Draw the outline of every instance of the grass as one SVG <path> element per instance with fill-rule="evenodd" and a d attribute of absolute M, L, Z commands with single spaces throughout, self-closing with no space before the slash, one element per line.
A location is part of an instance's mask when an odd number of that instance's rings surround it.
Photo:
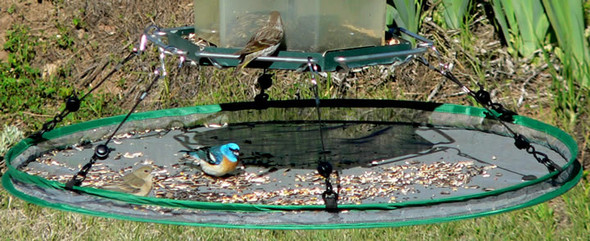
<path fill-rule="evenodd" d="M 2 112 L 0 119 L 5 122 L 9 120 L 19 119 L 26 124 L 25 129 L 37 129 L 41 127 L 38 117 L 44 117 L 48 119 L 63 109 L 63 100 L 75 92 L 76 84 L 70 80 L 71 74 L 69 69 L 74 63 L 69 63 L 57 69 L 54 74 L 43 76 L 41 70 L 33 66 L 31 62 L 38 56 L 37 46 L 48 44 L 37 41 L 34 36 L 30 35 L 30 28 L 24 25 L 14 24 L 7 32 L 3 49 L 9 53 L 7 61 L 0 63 L 0 87 L 3 91 L 0 97 L 0 105 Z M 92 116 L 102 116 L 114 113 L 121 108 L 111 104 L 113 96 L 104 92 L 89 96 L 82 106 L 92 109 L 91 113 L 81 112 L 70 116 L 65 120 L 68 124 L 77 119 L 87 119 Z M 71 43 L 61 42 L 70 36 L 62 35 L 54 44 L 60 48 L 68 47 Z M 85 93 L 85 90 L 77 90 L 78 94 Z M 64 32 L 63 27 L 58 27 L 60 32 Z M 31 95 L 28 93 L 36 93 Z"/>
<path fill-rule="evenodd" d="M 587 170 L 585 176 L 579 184 L 567 193 L 546 203 L 516 211 L 480 218 L 437 224 L 391 228 L 334 230 L 255 230 L 207 228 L 124 221 L 84 215 L 50 209 L 27 203 L 8 194 L 4 189 L 0 188 L 0 240 L 225 240 L 229 239 L 246 240 L 462 240 L 588 240 L 590 233 L 590 184 Z M 0 105 L 2 109 L 0 120 L 9 124 L 1 127 L 0 156 L 25 134 L 31 133 L 63 107 L 62 100 L 75 90 L 84 93 L 92 84 L 84 84 L 96 74 L 98 79 L 113 66 L 109 64 L 104 72 L 99 71 L 102 64 L 117 62 L 128 50 L 130 46 L 111 46 L 135 41 L 138 34 L 131 30 L 142 28 L 156 16 L 123 14 L 119 8 L 109 9 L 99 1 L 83 8 L 71 1 L 71 18 L 55 20 L 43 33 L 25 24 L 15 24 L 6 32 L 4 50 L 8 55 L 8 60 L 0 62 Z M 535 69 L 534 61 L 523 61 L 505 54 L 507 47 L 486 47 L 485 43 L 496 37 L 482 33 L 490 23 L 475 20 L 482 11 L 471 5 L 476 14 L 463 18 L 465 22 L 456 32 L 447 32 L 431 28 L 428 22 L 419 25 L 428 36 L 435 39 L 447 60 L 453 60 L 456 65 L 454 72 L 466 83 L 483 82 L 487 89 L 496 90 L 495 100 L 516 109 L 522 114 L 559 126 L 574 136 L 580 145 L 580 160 L 587 165 L 590 142 L 589 91 L 578 82 L 575 68 L 567 68 L 568 61 L 558 61 L 551 51 L 543 52 L 543 59 L 552 65 L 525 85 L 525 80 L 532 74 L 526 69 Z M 331 74 L 326 77 L 319 77 L 321 98 L 383 98 L 423 100 L 432 95 L 434 101 L 469 104 L 471 100 L 458 92 L 456 86 L 448 82 L 439 89 L 433 88 L 442 79 L 422 66 L 410 63 L 386 75 L 379 66 L 351 74 Z M 235 101 L 251 100 L 258 91 L 253 87 L 259 70 L 248 71 L 237 79 L 227 72 L 206 68 L 188 67 L 178 71 L 172 71 L 149 96 L 140 108 L 144 110 Z M 123 73 L 116 75 L 84 102 L 79 112 L 69 116 L 65 124 L 123 113 L 135 99 L 150 79 L 147 74 L 158 61 L 149 62 L 154 55 L 147 55 L 125 67 Z M 272 99 L 311 98 L 309 76 L 278 71 L 268 92 Z M 179 4 L 159 3 L 158 21 L 166 26 L 178 26 L 177 22 L 190 22 L 194 17 L 188 16 L 186 21 L 177 15 L 170 17 Z M 57 57 L 66 58 L 54 74 L 42 78 L 44 61 Z M 106 36 L 97 29 L 111 24 L 118 26 L 120 35 Z M 20 3 L 14 3 L 5 11 L 11 15 L 25 14 Z M 529 93 L 522 107 L 515 107 L 522 87 Z M 93 65 L 99 66 L 83 79 L 78 76 Z M 111 18 L 93 18 L 95 13 L 112 12 Z M 67 13 L 64 1 L 52 1 L 54 5 Z M 85 39 L 78 39 L 75 31 L 85 31 Z M 399 9 L 403 3 L 411 5 L 412 1 L 395 1 Z M 158 6 L 150 5 L 145 9 L 154 9 Z M 90 52 L 100 56 L 80 54 Z M 510 72 L 510 64 L 515 65 L 514 70 Z M 417 16 L 420 9 L 414 9 Z M 571 59 L 566 56 L 559 59 Z"/>

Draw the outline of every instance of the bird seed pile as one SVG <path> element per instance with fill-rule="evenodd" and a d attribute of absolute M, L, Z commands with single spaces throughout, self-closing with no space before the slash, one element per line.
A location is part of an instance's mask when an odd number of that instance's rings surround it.
<path fill-rule="evenodd" d="M 170 165 L 161 165 L 143 157 L 142 152 L 130 153 L 117 153 L 114 159 L 140 160 L 129 166 L 114 171 L 107 162 L 98 162 L 94 164 L 82 186 L 99 188 L 119 180 L 124 175 L 142 165 L 151 165 L 155 168 L 152 173 L 153 187 L 149 196 L 172 199 L 224 203 L 237 203 L 287 205 L 323 205 L 321 195 L 325 190 L 325 180 L 316 170 L 288 168 L 269 170 L 244 166 L 230 176 L 218 178 L 203 174 L 199 169 L 182 164 L 184 157 L 178 158 L 178 162 Z M 332 174 L 330 179 L 339 195 L 339 204 L 389 203 L 407 200 L 419 193 L 429 189 L 431 198 L 435 196 L 448 196 L 460 190 L 470 190 L 474 192 L 490 191 L 494 189 L 477 186 L 470 183 L 473 178 L 491 178 L 490 170 L 495 169 L 496 165 L 477 165 L 471 160 L 448 162 L 442 161 L 427 163 L 416 161 L 407 161 L 402 164 L 392 164 L 385 166 L 357 167 L 352 170 L 344 169 Z M 28 165 L 22 169 L 27 173 L 40 176 L 49 180 L 65 183 L 72 178 L 72 174 L 79 170 L 56 160 L 57 150 L 43 155 L 36 160 L 36 165 Z M 39 164 L 63 171 L 48 173 L 49 168 L 39 168 Z M 498 172 L 492 175 L 497 178 L 503 175 Z M 71 149 L 63 155 L 70 155 Z"/>

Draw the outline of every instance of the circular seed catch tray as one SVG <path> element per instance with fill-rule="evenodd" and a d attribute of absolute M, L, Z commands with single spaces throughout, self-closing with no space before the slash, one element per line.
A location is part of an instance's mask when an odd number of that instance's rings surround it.
<path fill-rule="evenodd" d="M 65 189 L 65 183 L 90 160 L 96 146 L 103 143 L 121 121 L 122 116 L 91 121 L 61 128 L 44 134 L 43 140 L 26 139 L 10 150 L 6 157 L 9 169 L 3 177 L 3 185 L 10 193 L 30 202 L 59 209 L 100 216 L 140 221 L 206 226 L 290 229 L 381 227 L 430 223 L 482 216 L 516 209 L 546 201 L 565 192 L 576 184 L 581 176 L 581 168 L 576 160 L 577 148 L 571 137 L 555 127 L 521 116 L 515 116 L 513 122 L 505 124 L 528 139 L 537 152 L 543 153 L 562 169 L 551 172 L 526 151 L 515 148 L 513 136 L 502 123 L 490 118 L 484 109 L 445 104 L 383 100 L 321 100 L 320 106 L 322 121 L 318 121 L 315 100 L 269 101 L 264 106 L 254 103 L 237 103 L 181 108 L 133 114 L 108 146 L 112 149 L 109 158 L 95 162 L 81 186 L 70 190 Z M 206 176 L 182 150 L 235 142 L 241 147 L 240 167 L 225 177 Z M 100 189 L 142 165 L 153 165 L 153 188 L 147 197 Z M 320 160 L 330 163 L 334 170 L 329 179 L 338 195 L 338 209 L 328 212 L 322 198 L 327 183 L 317 170 Z"/>

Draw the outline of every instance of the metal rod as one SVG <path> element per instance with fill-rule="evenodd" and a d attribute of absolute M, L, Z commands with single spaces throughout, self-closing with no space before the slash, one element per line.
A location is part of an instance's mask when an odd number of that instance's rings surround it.
<path fill-rule="evenodd" d="M 256 61 L 275 62 L 287 62 L 304 64 L 308 63 L 308 58 L 306 57 L 289 57 L 269 56 L 262 56 L 264 57 L 260 57 L 256 58 Z M 202 51 L 200 52 L 195 52 L 194 55 L 198 58 L 202 57 L 203 58 L 211 58 L 232 59 L 239 59 L 240 56 L 235 54 L 212 53 L 210 52 Z M 317 63 L 317 59 L 312 59 L 311 62 L 313 63 Z"/>
<path fill-rule="evenodd" d="M 384 59 L 389 58 L 401 56 L 414 55 L 421 54 L 427 51 L 427 49 L 425 48 L 417 48 L 415 49 L 384 53 L 380 53 L 358 56 L 350 56 L 346 57 L 342 56 L 334 58 L 335 61 L 341 64 L 345 64 L 349 62 L 365 61 L 370 60 Z"/>
<path fill-rule="evenodd" d="M 434 44 L 434 42 L 426 38 L 408 30 L 403 28 L 398 28 L 396 29 L 403 33 L 407 35 L 425 43 L 426 43 L 427 46 L 433 46 Z M 390 30 L 391 32 L 391 29 Z"/>
<path fill-rule="evenodd" d="M 348 69 L 347 63 L 359 61 L 364 61 L 386 59 L 402 56 L 412 56 L 424 53 L 435 44 L 432 41 L 424 37 L 403 28 L 389 29 L 389 31 L 398 31 L 422 42 L 422 44 L 418 44 L 418 48 L 408 50 L 364 55 L 360 56 L 343 56 L 335 57 L 334 61 L 340 64 L 344 69 Z M 180 30 L 183 28 L 175 28 L 162 30 L 158 27 L 153 25 L 147 27 L 144 31 L 144 35 L 147 40 L 164 49 L 165 54 L 186 55 L 186 52 L 175 47 L 166 44 L 160 39 L 169 32 L 175 32 Z M 208 58 L 217 67 L 223 67 L 214 60 L 216 59 L 239 59 L 240 56 L 235 54 L 221 53 L 215 53 L 203 51 L 196 51 L 193 55 L 197 58 Z M 306 57 L 292 57 L 270 56 L 256 58 L 256 61 L 273 62 L 281 62 L 307 64 L 310 60 Z M 310 61 L 315 64 L 319 64 L 315 58 Z"/>

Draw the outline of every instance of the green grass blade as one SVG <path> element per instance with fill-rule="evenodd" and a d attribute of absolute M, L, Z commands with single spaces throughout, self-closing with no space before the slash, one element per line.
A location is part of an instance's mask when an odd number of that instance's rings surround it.
<path fill-rule="evenodd" d="M 501 0 L 493 0 L 492 3 L 492 7 L 494 11 L 494 15 L 497 22 L 499 26 L 498 26 L 502 33 L 505 40 L 508 44 L 510 47 L 510 36 L 509 32 L 510 26 L 509 26 L 506 18 L 506 14 L 504 12 L 502 2 Z"/>
<path fill-rule="evenodd" d="M 515 18 L 517 22 L 519 31 L 519 47 L 518 49 L 521 55 L 525 57 L 530 57 L 534 52 L 542 47 L 549 25 L 547 18 L 544 12 L 543 6 L 539 0 L 521 0 L 519 1 L 512 1 L 512 6 L 514 10 Z"/>
<path fill-rule="evenodd" d="M 459 29 L 463 22 L 464 17 L 469 5 L 470 0 L 442 0 L 442 4 L 444 8 L 443 14 L 447 27 L 453 29 Z"/>
<path fill-rule="evenodd" d="M 493 0 L 492 5 L 494 12 L 495 17 L 503 34 L 505 41 L 509 48 L 509 53 L 510 51 L 514 58 L 516 55 L 517 45 L 518 45 L 514 35 L 516 33 L 518 33 L 518 26 L 515 19 L 513 6 L 511 0 Z"/>
<path fill-rule="evenodd" d="M 586 87 L 590 86 L 590 67 L 588 63 L 590 62 L 590 52 L 587 41 L 584 37 L 584 19 L 582 2 L 578 0 L 566 0 L 562 1 L 542 0 L 548 17 L 552 27 L 556 34 L 559 46 L 564 52 L 564 58 L 571 58 L 574 70 L 574 74 L 578 79 L 582 85 Z"/>
<path fill-rule="evenodd" d="M 422 0 L 393 0 L 393 8 L 389 9 L 392 16 L 394 20 L 398 27 L 402 27 L 411 31 L 417 33 L 421 24 L 421 10 Z M 408 39 L 413 43 L 415 39 Z"/>

